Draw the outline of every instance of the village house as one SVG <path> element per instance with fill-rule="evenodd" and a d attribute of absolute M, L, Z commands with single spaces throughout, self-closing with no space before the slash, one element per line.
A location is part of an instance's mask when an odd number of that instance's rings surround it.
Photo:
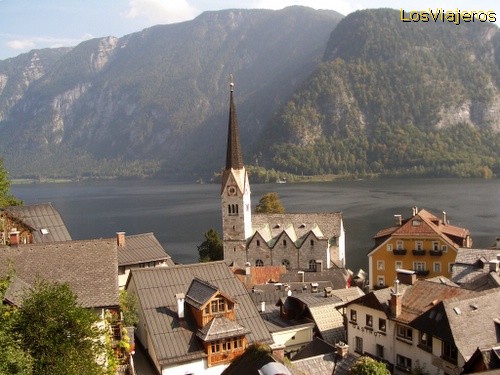
<path fill-rule="evenodd" d="M 54 207 L 49 203 L 15 206 L 6 207 L 0 210 L 0 245 L 10 245 L 38 243 L 44 243 L 60 241 L 70 241 L 71 237 L 60 215 Z"/>
<path fill-rule="evenodd" d="M 414 270 L 419 278 L 433 277 L 442 275 L 451 279 L 452 269 L 459 248 L 470 248 L 472 244 L 468 229 L 450 225 L 446 213 L 440 218 L 423 209 L 419 209 L 413 206 L 411 218 L 403 219 L 402 215 L 395 215 L 395 222 L 393 226 L 380 230 L 374 237 L 375 245 L 368 255 L 369 265 L 369 288 L 384 288 L 393 283 L 398 269 L 405 269 Z"/>
<path fill-rule="evenodd" d="M 243 162 L 236 111 L 233 97 L 234 85 L 230 84 L 230 98 L 226 165 L 222 175 L 221 194 L 222 228 L 223 234 L 224 260 L 230 265 L 243 268 L 248 264 L 252 266 L 276 266 L 283 265 L 288 269 L 297 270 L 314 271 L 318 268 L 345 267 L 345 233 L 342 213 L 280 214 L 252 214 L 249 178 Z"/>
<path fill-rule="evenodd" d="M 405 374 L 420 367 L 431 373 L 458 374 L 477 348 L 485 345 L 498 346 L 499 340 L 497 323 L 498 317 L 498 297 L 499 289 L 479 293 L 461 288 L 444 277 L 417 280 L 415 273 L 407 270 L 398 274 L 398 279 L 393 288 L 386 288 L 373 291 L 345 305 L 345 311 L 347 323 L 347 343 L 356 352 L 362 355 L 367 355 L 385 363 L 394 374 Z"/>
<path fill-rule="evenodd" d="M 272 344 L 272 337 L 257 310 L 244 286 L 231 271 L 225 262 L 211 262 L 167 267 L 132 269 L 126 288 L 129 293 L 137 296 L 138 304 L 139 324 L 137 328 L 137 336 L 154 364 L 158 374 L 220 374 L 231 361 L 243 353 L 247 346 L 257 343 Z"/>
<path fill-rule="evenodd" d="M 489 249 L 474 249 L 462 248 L 458 249 L 457 257 L 453 266 L 452 276 L 452 280 L 463 288 L 478 291 L 500 287 L 500 244 L 497 243 L 497 248 Z"/>
<path fill-rule="evenodd" d="M 126 232 L 117 232 L 116 237 L 116 241 L 118 249 L 118 269 L 119 285 L 120 289 L 124 289 L 131 269 L 136 268 L 163 267 L 171 266 L 175 265 L 170 255 L 168 255 L 153 233 L 146 233 L 126 236 Z"/>

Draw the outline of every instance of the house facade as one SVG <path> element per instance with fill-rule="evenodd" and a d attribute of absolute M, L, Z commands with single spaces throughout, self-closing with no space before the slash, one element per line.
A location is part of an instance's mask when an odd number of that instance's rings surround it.
<path fill-rule="evenodd" d="M 396 374 L 406 374 L 420 367 L 431 373 L 452 374 L 460 374 L 465 364 L 479 345 L 498 345 L 495 329 L 495 318 L 498 314 L 498 290 L 478 293 L 460 288 L 443 277 L 410 281 L 410 285 L 396 282 L 394 287 L 376 290 L 347 304 L 346 312 L 348 344 L 357 354 L 367 355 L 385 363 Z M 491 293 L 488 297 L 483 293 Z"/>
<path fill-rule="evenodd" d="M 159 374 L 220 374 L 231 361 L 243 353 L 247 346 L 257 343 L 272 343 L 272 337 L 244 286 L 231 271 L 224 261 L 166 267 L 132 269 L 126 288 L 128 292 L 137 296 L 139 321 L 136 336 L 145 348 Z"/>
<path fill-rule="evenodd" d="M 395 226 L 383 229 L 374 236 L 375 245 L 368 255 L 369 263 L 369 288 L 382 288 L 392 284 L 396 278 L 397 270 L 402 269 L 414 270 L 420 278 L 442 276 L 451 278 L 453 266 L 459 247 L 470 248 L 472 244 L 468 229 L 453 226 L 449 224 L 446 213 L 440 218 L 423 209 L 419 210 L 414 206 L 411 218 L 403 219 L 401 215 L 395 215 Z"/>
<path fill-rule="evenodd" d="M 318 267 L 330 268 L 334 266 L 345 268 L 345 234 L 342 213 L 288 214 L 252 214 L 251 193 L 248 174 L 243 162 L 236 111 L 233 94 L 234 86 L 231 82 L 228 132 L 225 169 L 222 174 L 221 195 L 222 229 L 223 233 L 224 261 L 234 266 L 243 267 L 248 264 L 252 266 L 276 266 L 283 265 L 288 269 L 314 270 Z"/>

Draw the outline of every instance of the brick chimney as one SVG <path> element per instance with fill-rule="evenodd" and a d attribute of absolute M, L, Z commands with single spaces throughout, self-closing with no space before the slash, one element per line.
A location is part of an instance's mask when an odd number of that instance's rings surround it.
<path fill-rule="evenodd" d="M 500 249 L 500 237 L 497 237 L 496 240 L 496 249 Z"/>
<path fill-rule="evenodd" d="M 335 345 L 337 355 L 341 358 L 343 359 L 347 357 L 349 352 L 349 347 L 346 343 L 342 342 L 340 342 Z"/>
<path fill-rule="evenodd" d="M 124 247 L 126 243 L 126 232 L 116 232 L 116 236 L 117 244 L 118 247 Z"/>
<path fill-rule="evenodd" d="M 402 294 L 400 293 L 399 286 L 399 279 L 398 281 L 396 278 L 393 292 L 391 293 L 390 306 L 391 317 L 396 318 L 401 314 L 402 308 Z"/>
<path fill-rule="evenodd" d="M 492 272 L 499 273 L 500 267 L 500 260 L 496 259 L 494 259 L 489 262 L 489 271 Z M 498 255 L 497 256 L 498 258 Z"/>
<path fill-rule="evenodd" d="M 400 214 L 396 214 L 394 215 L 395 221 L 395 225 L 397 226 L 401 226 L 402 224 L 402 215 Z"/>
<path fill-rule="evenodd" d="M 417 279 L 417 276 L 415 271 L 413 270 L 399 269 L 396 270 L 397 275 L 397 279 L 401 284 L 410 285 L 414 285 Z"/>

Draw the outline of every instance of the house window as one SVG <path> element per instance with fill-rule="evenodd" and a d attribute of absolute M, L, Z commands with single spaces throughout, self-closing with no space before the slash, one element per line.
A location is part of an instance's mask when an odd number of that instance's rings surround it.
<path fill-rule="evenodd" d="M 379 331 L 384 332 L 386 332 L 386 319 L 380 318 L 379 319 Z"/>
<path fill-rule="evenodd" d="M 204 311 L 205 311 L 205 314 L 209 314 L 210 312 L 210 308 L 209 304 L 207 304 Z"/>
<path fill-rule="evenodd" d="M 384 270 L 385 268 L 385 264 L 384 260 L 378 260 L 377 263 L 377 270 Z"/>
<path fill-rule="evenodd" d="M 242 348 L 242 340 L 241 338 L 237 338 L 235 339 L 234 340 L 234 344 L 233 344 L 235 349 L 240 348 Z"/>
<path fill-rule="evenodd" d="M 448 361 L 448 362 L 457 363 L 458 355 L 458 351 L 456 346 L 452 343 L 447 342 L 443 342 L 442 349 L 442 358 Z"/>
<path fill-rule="evenodd" d="M 397 243 L 397 250 L 404 250 L 404 242 L 402 240 L 398 240 Z"/>
<path fill-rule="evenodd" d="M 312 238 L 310 241 L 310 246 L 314 246 L 314 241 Z"/>
<path fill-rule="evenodd" d="M 415 249 L 420 251 L 423 250 L 423 242 L 421 241 L 416 241 L 415 245 Z"/>
<path fill-rule="evenodd" d="M 441 262 L 434 262 L 433 265 L 433 271 L 436 273 L 441 273 Z"/>
<path fill-rule="evenodd" d="M 402 325 L 398 325 L 397 328 L 397 336 L 400 338 L 407 340 L 412 341 L 412 329 L 408 327 Z"/>
<path fill-rule="evenodd" d="M 316 260 L 310 260 L 308 264 L 309 270 L 314 271 L 316 271 Z"/>
<path fill-rule="evenodd" d="M 420 332 L 419 335 L 419 347 L 431 353 L 432 353 L 432 335 L 429 334 L 424 332 Z"/>
<path fill-rule="evenodd" d="M 363 354 L 363 339 L 360 337 L 356 336 L 355 339 L 355 352 L 360 353 L 358 354 Z"/>
<path fill-rule="evenodd" d="M 402 269 L 403 267 L 403 262 L 401 261 L 396 261 L 395 263 L 395 267 L 396 271 L 398 269 Z"/>
<path fill-rule="evenodd" d="M 383 276 L 377 276 L 377 285 L 380 286 L 385 286 L 385 277 Z"/>
<path fill-rule="evenodd" d="M 231 349 L 231 341 L 223 341 L 222 344 L 222 350 L 225 351 L 230 351 Z"/>
<path fill-rule="evenodd" d="M 442 250 L 445 254 L 447 251 L 447 245 L 443 245 L 442 248 Z"/>
<path fill-rule="evenodd" d="M 413 270 L 418 271 L 424 271 L 425 269 L 425 262 L 413 262 Z"/>
<path fill-rule="evenodd" d="M 412 221 L 412 225 L 415 226 L 420 226 L 422 222 L 420 220 L 416 219 Z"/>
<path fill-rule="evenodd" d="M 225 310 L 225 300 L 223 299 L 219 299 L 218 302 L 218 311 L 220 312 L 224 312 Z"/>
<path fill-rule="evenodd" d="M 398 354 L 397 356 L 396 365 L 398 368 L 403 370 L 409 372 L 411 371 L 412 363 L 411 359 L 404 356 Z"/>
<path fill-rule="evenodd" d="M 227 311 L 231 311 L 233 308 L 233 303 L 232 303 L 228 301 L 227 306 Z"/>
<path fill-rule="evenodd" d="M 384 346 L 379 344 L 377 344 L 376 347 L 376 356 L 381 359 L 385 358 L 384 357 Z"/>
<path fill-rule="evenodd" d="M 438 251 L 439 249 L 439 242 L 435 241 L 432 244 L 432 248 L 434 251 Z"/>
<path fill-rule="evenodd" d="M 264 266 L 264 262 L 260 259 L 257 259 L 255 262 L 256 267 L 262 267 Z"/>
<path fill-rule="evenodd" d="M 213 300 L 212 302 L 211 300 L 211 312 L 213 313 L 217 313 L 218 311 L 218 304 L 217 300 Z"/>
<path fill-rule="evenodd" d="M 453 267 L 454 263 L 448 263 L 448 272 L 451 273 L 452 273 L 453 269 Z"/>
<path fill-rule="evenodd" d="M 366 322 L 365 322 L 367 327 L 373 328 L 373 319 L 372 315 L 368 315 L 367 313 L 366 318 Z"/>
<path fill-rule="evenodd" d="M 387 244 L 386 247 L 387 251 L 392 252 L 393 248 L 393 245 L 391 244 Z"/>
<path fill-rule="evenodd" d="M 350 310 L 350 321 L 355 322 L 357 322 L 357 314 L 356 310 Z"/>
<path fill-rule="evenodd" d="M 282 265 L 286 267 L 287 270 L 291 269 L 290 268 L 290 261 L 287 259 L 283 259 L 281 263 Z"/>
<path fill-rule="evenodd" d="M 212 353 L 216 353 L 220 351 L 220 346 L 219 342 L 212 342 L 211 347 L 211 351 Z"/>

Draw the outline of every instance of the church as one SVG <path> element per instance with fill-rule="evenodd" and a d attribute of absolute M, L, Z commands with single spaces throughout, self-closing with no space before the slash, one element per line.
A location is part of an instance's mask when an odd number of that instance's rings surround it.
<path fill-rule="evenodd" d="M 343 222 L 343 214 L 339 212 L 329 213 L 263 214 L 252 213 L 250 184 L 248 175 L 243 162 L 234 97 L 234 83 L 230 82 L 230 95 L 226 163 L 222 176 L 221 193 L 221 203 L 224 259 L 228 264 L 236 267 L 255 266 L 284 266 L 289 270 L 320 271 L 336 267 L 345 268 L 345 232 Z"/>

